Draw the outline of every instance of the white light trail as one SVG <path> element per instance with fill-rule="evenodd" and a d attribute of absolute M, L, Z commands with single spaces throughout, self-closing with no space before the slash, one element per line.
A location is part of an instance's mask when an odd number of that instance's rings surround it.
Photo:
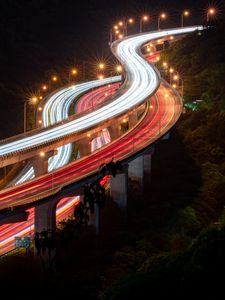
<path fill-rule="evenodd" d="M 74 99 L 89 90 L 93 87 L 93 82 L 89 82 L 76 85 L 72 86 L 72 89 L 65 88 L 56 93 L 50 97 L 44 106 L 42 114 L 43 124 L 44 127 L 47 127 L 68 118 L 68 114 L 70 106 Z M 67 144 L 57 149 L 58 151 L 57 155 L 49 158 L 48 167 L 49 172 L 67 164 L 70 158 L 72 150 L 72 144 Z M 34 171 L 32 166 L 28 165 L 18 175 L 14 180 L 10 182 L 9 186 L 20 184 L 33 178 L 34 176 Z M 106 84 L 121 80 L 120 75 L 119 77 L 109 78 L 105 80 L 104 84 Z M 95 84 L 95 87 L 100 86 L 104 83 L 98 80 Z"/>
<path fill-rule="evenodd" d="M 86 115 L 65 124 L 60 125 L 56 128 L 46 129 L 46 131 L 33 135 L 35 136 L 28 137 L 1 145 L 0 148 L 0 155 L 5 155 L 13 152 L 18 151 L 48 142 L 53 141 L 58 138 L 62 138 L 72 133 L 89 128 L 101 122 L 119 115 L 125 112 L 131 108 L 140 104 L 146 100 L 151 95 L 155 92 L 159 85 L 160 79 L 156 71 L 143 57 L 139 52 L 141 45 L 151 40 L 160 38 L 171 35 L 190 33 L 198 30 L 202 30 L 203 26 L 196 26 L 192 27 L 189 27 L 156 32 L 138 35 L 123 40 L 116 46 L 116 54 L 121 63 L 124 65 L 127 73 L 127 79 L 125 88 L 125 92 L 110 103 Z M 67 88 L 64 92 L 72 92 L 72 88 Z"/>

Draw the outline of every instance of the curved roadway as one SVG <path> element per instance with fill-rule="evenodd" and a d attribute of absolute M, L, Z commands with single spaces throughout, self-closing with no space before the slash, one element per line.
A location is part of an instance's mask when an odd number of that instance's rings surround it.
<path fill-rule="evenodd" d="M 125 159 L 128 157 L 126 152 L 135 153 L 150 144 L 161 136 L 175 123 L 181 112 L 182 104 L 179 97 L 174 90 L 168 87 L 166 83 L 163 83 L 157 93 L 148 105 L 148 109 L 146 114 L 142 121 L 132 130 L 119 140 L 112 143 L 113 147 L 108 146 L 101 150 L 92 155 L 91 162 L 96 161 L 96 154 L 97 156 L 97 165 L 93 167 L 95 173 L 100 163 L 99 158 L 103 157 L 104 162 L 105 161 L 113 157 L 117 159 Z M 52 192 L 64 185 L 59 178 L 66 175 L 76 173 L 79 168 L 79 164 L 75 167 L 75 163 L 71 168 L 64 168 L 54 175 L 57 177 L 50 177 L 51 184 L 49 185 L 49 175 L 47 180 L 45 176 L 45 183 L 43 186 L 43 179 L 37 182 L 37 180 L 32 180 L 31 185 L 27 185 L 21 186 L 21 189 L 11 189 L 3 191 L 3 193 L 0 192 L 0 199 L 4 202 L 1 208 L 17 205 L 24 203 L 23 197 L 28 193 L 31 197 L 38 186 L 38 193 L 40 192 L 39 187 L 50 188 Z M 49 107 L 52 105 L 58 111 L 50 117 L 52 123 L 57 122 L 67 117 L 67 113 L 68 109 L 61 109 L 66 106 L 63 101 L 66 97 L 69 104 L 75 97 L 71 95 L 67 95 L 68 89 L 66 89 L 58 93 L 56 98 L 53 96 L 51 105 L 49 101 Z M 101 92 L 96 91 L 94 96 L 88 98 L 90 99 L 80 98 L 85 100 L 78 102 L 78 110 L 91 108 L 106 98 L 111 93 L 107 92 L 107 87 L 103 87 L 101 93 L 102 97 L 94 97 Z M 62 216 L 65 209 L 65 203 L 71 200 L 67 198 L 64 203 L 60 201 L 59 206 Z M 1 228 L 1 239 L 8 234 L 7 225 L 3 225 L 5 229 Z M 29 222 L 33 217 L 33 210 L 30 208 Z M 48 126 L 49 124 L 47 118 L 44 118 L 44 126 Z M 57 98 L 61 98 L 58 101 L 59 109 L 56 108 Z M 20 234 L 25 234 L 28 229 L 24 229 Z M 15 203 L 11 203 L 10 198 L 17 201 Z M 46 116 L 48 116 L 50 111 L 54 111 L 55 109 L 47 111 Z M 20 226 L 19 223 L 16 227 L 18 232 L 20 227 Z M 89 160 L 84 159 L 83 163 L 86 164 Z M 57 115 L 60 116 L 60 111 L 62 111 L 61 116 L 57 120 Z M 7 245 L 7 237 L 3 242 Z M 67 145 L 61 148 L 72 147 Z M 103 97 L 104 88 L 106 92 Z M 110 92 L 114 92 L 112 87 Z M 127 79 L 129 82 L 129 74 Z M 46 104 L 46 112 L 48 106 Z M 90 169 L 89 172 L 94 173 Z M 29 200 L 33 199 L 34 200 L 32 196 Z M 45 114 L 43 111 L 43 117 Z M 67 162 L 65 161 L 62 165 Z M 18 197 L 16 196 L 18 192 Z"/>
<path fill-rule="evenodd" d="M 11 207 L 35 201 L 52 194 L 58 191 L 69 183 L 78 181 L 83 179 L 87 176 L 96 173 L 100 164 L 113 157 L 120 160 L 129 158 L 135 151 L 139 151 L 162 136 L 176 121 L 180 116 L 182 109 L 182 104 L 179 97 L 171 90 L 167 96 L 163 97 L 160 90 L 160 95 L 155 102 L 152 109 L 148 109 L 144 121 L 137 126 L 138 130 L 135 134 L 135 129 L 129 132 L 120 139 L 113 142 L 87 157 L 85 157 L 67 166 L 22 185 L 0 191 L 0 209 Z M 21 149 L 21 145 L 25 145 L 28 141 L 37 140 L 43 136 L 47 137 L 52 134 L 58 137 L 64 129 L 71 130 L 75 129 L 79 130 L 80 126 L 88 127 L 98 123 L 105 118 L 114 117 L 123 111 L 127 111 L 131 108 L 148 100 L 150 95 L 156 90 L 159 84 L 159 77 L 153 66 L 148 63 L 139 52 L 141 45 L 150 40 L 169 35 L 182 34 L 204 29 L 200 26 L 191 27 L 139 35 L 126 39 L 114 45 L 120 60 L 125 66 L 128 73 L 126 81 L 122 88 L 123 94 L 118 97 L 118 93 L 112 97 L 113 101 L 88 114 L 66 124 L 61 125 L 54 129 L 50 129 L 38 134 L 31 138 L 22 139 L 17 142 L 13 142 L 0 147 L 1 153 L 6 154 L 8 150 L 14 147 Z M 69 92 L 66 89 L 62 93 Z"/>
<path fill-rule="evenodd" d="M 18 140 L 2 143 L 0 147 L 0 158 L 4 159 L 8 155 L 28 149 L 44 144 L 50 141 L 67 136 L 72 133 L 81 131 L 93 127 L 106 120 L 117 116 L 142 103 L 157 90 L 160 82 L 160 77 L 155 68 L 144 59 L 140 52 L 140 47 L 147 42 L 151 40 L 156 39 L 170 35 L 186 34 L 198 30 L 202 30 L 203 26 L 194 26 L 192 27 L 182 28 L 137 35 L 132 37 L 128 37 L 118 42 L 115 42 L 112 48 L 114 53 L 120 61 L 125 66 L 126 72 L 126 81 L 122 88 L 123 94 L 121 95 L 115 95 L 111 102 L 88 114 L 80 117 L 68 123 L 61 125 L 56 128 L 47 129 L 32 136 L 25 137 Z"/>

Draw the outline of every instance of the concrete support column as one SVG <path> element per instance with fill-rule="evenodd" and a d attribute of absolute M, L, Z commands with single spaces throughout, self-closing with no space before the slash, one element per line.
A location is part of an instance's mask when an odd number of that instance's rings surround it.
<path fill-rule="evenodd" d="M 145 154 L 143 158 L 144 171 L 143 174 L 144 172 L 144 177 L 143 184 L 144 188 L 147 188 L 149 186 L 151 179 L 151 164 L 152 154 L 148 153 L 150 154 Z"/>
<path fill-rule="evenodd" d="M 145 190 L 149 187 L 151 180 L 151 166 L 152 156 L 155 150 L 154 151 L 154 147 L 151 147 L 150 151 L 149 152 L 144 154 L 143 159 L 144 157 L 144 178 L 143 185 Z"/>
<path fill-rule="evenodd" d="M 128 177 L 132 180 L 137 181 L 139 185 L 141 190 L 142 190 L 143 186 L 144 174 L 144 155 L 142 155 L 129 162 Z"/>
<path fill-rule="evenodd" d="M 58 151 L 56 150 L 52 150 L 54 151 L 44 152 L 40 152 L 40 154 L 39 155 L 35 157 L 31 160 L 34 171 L 35 177 L 37 177 L 45 174 L 48 173 L 48 159 L 53 156 L 57 154 Z"/>
<path fill-rule="evenodd" d="M 116 177 L 110 176 L 110 180 L 111 196 L 114 202 L 116 202 L 121 209 L 122 211 L 126 212 L 127 208 L 127 198 L 128 180 L 128 172 L 126 171 L 127 172 L 117 174 Z"/>
<path fill-rule="evenodd" d="M 58 199 L 52 199 L 48 201 L 43 203 L 37 203 L 36 207 L 35 208 L 35 214 L 34 227 L 35 235 L 36 237 L 36 233 L 47 232 L 47 236 L 50 238 L 54 238 L 54 236 L 56 232 L 56 206 L 58 202 Z M 56 267 L 55 266 L 56 244 L 55 247 L 50 250 L 48 248 L 44 254 L 41 250 L 40 254 L 43 261 L 50 270 L 51 270 Z M 35 248 L 35 252 L 34 252 L 37 259 L 39 257 L 38 252 L 36 246 Z"/>
<path fill-rule="evenodd" d="M 100 227 L 100 210 L 98 205 L 96 203 L 95 205 L 95 210 L 94 214 L 89 213 L 89 225 L 93 226 L 95 229 L 95 234 L 98 235 L 99 235 Z"/>
<path fill-rule="evenodd" d="M 34 226 L 35 232 L 40 232 L 44 230 L 56 231 L 56 205 L 58 201 L 59 200 L 56 201 L 49 201 L 42 203 L 37 203 L 37 205 L 35 207 L 35 219 Z"/>
<path fill-rule="evenodd" d="M 100 225 L 100 212 L 99 207 L 96 203 L 95 206 L 95 210 L 94 214 L 90 213 L 90 210 L 89 213 L 89 220 L 88 225 L 92 226 L 96 229 L 95 230 L 96 235 L 99 235 Z M 80 195 L 80 200 L 83 204 L 84 203 L 83 198 L 84 198 L 84 194 L 80 194 L 79 197 Z"/>

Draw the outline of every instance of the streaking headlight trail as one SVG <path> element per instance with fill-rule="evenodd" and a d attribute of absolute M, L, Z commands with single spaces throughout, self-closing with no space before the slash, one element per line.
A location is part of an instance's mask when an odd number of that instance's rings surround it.
<path fill-rule="evenodd" d="M 21 151 L 27 148 L 34 147 L 48 141 L 54 141 L 54 139 L 61 138 L 71 133 L 78 132 L 91 127 L 121 114 L 145 101 L 150 96 L 154 94 L 158 87 L 160 82 L 160 76 L 153 66 L 148 63 L 139 52 L 141 45 L 151 40 L 161 38 L 170 35 L 184 34 L 193 32 L 197 30 L 202 30 L 204 26 L 193 26 L 184 28 L 174 29 L 163 31 L 144 34 L 126 38 L 115 45 L 115 52 L 117 57 L 125 67 L 127 74 L 127 79 L 122 88 L 125 92 L 119 97 L 117 93 L 112 102 L 86 115 L 65 124 L 60 125 L 56 128 L 46 129 L 46 131 L 15 141 L 0 145 L 0 156 L 6 155 L 15 151 Z M 72 92 L 72 87 L 67 90 Z M 115 81 L 120 79 L 114 77 Z"/>

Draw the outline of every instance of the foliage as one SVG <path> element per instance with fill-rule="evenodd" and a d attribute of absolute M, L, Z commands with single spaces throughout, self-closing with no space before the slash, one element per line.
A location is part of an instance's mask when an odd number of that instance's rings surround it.
<path fill-rule="evenodd" d="M 108 163 L 105 163 L 100 166 L 100 173 L 102 176 L 111 175 L 114 177 L 115 177 L 118 171 L 122 171 L 122 165 L 120 161 L 118 161 L 114 162 L 113 159 Z"/>
<path fill-rule="evenodd" d="M 177 127 L 178 135 L 181 136 L 183 147 L 183 160 L 187 153 L 191 159 L 189 163 L 195 163 L 199 172 L 198 191 L 185 201 L 184 188 L 179 198 L 173 194 L 176 198 L 171 199 L 170 190 L 172 183 L 169 175 L 167 184 L 163 185 L 167 193 L 160 192 L 155 176 L 160 176 L 160 185 L 162 185 L 162 177 L 158 170 L 153 179 L 154 183 L 153 187 L 157 192 L 158 197 L 155 201 L 151 198 L 152 204 L 149 211 L 145 202 L 145 213 L 149 214 L 150 222 L 143 223 L 149 226 L 148 230 L 141 232 L 146 236 L 149 229 L 148 241 L 151 241 L 154 251 L 148 252 L 142 248 L 145 257 L 139 265 L 135 267 L 135 257 L 137 253 L 135 246 L 125 247 L 116 252 L 116 259 L 107 273 L 114 270 L 114 276 L 110 277 L 112 284 L 105 288 L 100 295 L 100 299 L 122 299 L 131 298 L 145 299 L 151 296 L 155 298 L 173 296 L 187 296 L 200 295 L 216 297 L 222 289 L 222 279 L 220 275 L 225 265 L 225 232 L 224 223 L 225 191 L 225 118 L 224 110 L 225 104 L 225 92 L 224 88 L 225 62 L 223 55 L 225 48 L 225 40 L 220 38 L 225 34 L 224 24 L 223 23 L 206 30 L 200 35 L 194 34 L 172 44 L 172 46 L 162 54 L 161 61 L 166 61 L 177 70 L 184 80 L 184 95 L 185 101 L 203 100 L 194 111 L 186 110 L 186 114 L 182 115 Z M 164 228 L 164 247 L 155 251 L 156 241 L 151 230 L 153 225 L 153 218 L 158 220 L 158 231 L 154 233 L 158 238 L 163 236 L 159 228 Z M 176 172 L 175 176 L 176 190 L 185 186 L 184 177 Z M 184 162 L 183 173 L 188 172 L 188 161 Z M 167 205 L 167 210 L 170 214 L 170 218 L 165 217 L 165 201 Z M 155 216 L 159 214 L 164 223 L 164 227 Z M 173 166 L 177 171 L 177 164 L 173 160 Z M 144 220 L 140 216 L 137 222 Z M 202 228 L 206 228 L 202 232 L 198 235 Z M 193 180 L 191 173 L 189 180 Z M 169 240 L 169 247 L 165 246 Z M 161 168 L 160 163 L 156 168 Z M 170 166 L 167 161 L 166 166 Z M 121 264 L 122 268 L 117 267 Z"/>
<path fill-rule="evenodd" d="M 145 299 L 151 296 L 157 297 L 180 296 L 189 296 L 195 293 L 195 295 L 207 296 L 212 295 L 216 298 L 222 291 L 223 287 L 221 275 L 225 266 L 225 258 L 224 254 L 225 248 L 225 227 L 210 226 L 207 230 L 204 230 L 194 242 L 193 245 L 183 252 L 173 253 L 163 253 L 153 256 L 146 260 L 141 273 L 134 273 L 129 276 L 124 277 L 116 281 L 99 295 L 101 300 L 108 299 L 113 300 L 126 299 L 132 296 L 139 299 Z"/>

